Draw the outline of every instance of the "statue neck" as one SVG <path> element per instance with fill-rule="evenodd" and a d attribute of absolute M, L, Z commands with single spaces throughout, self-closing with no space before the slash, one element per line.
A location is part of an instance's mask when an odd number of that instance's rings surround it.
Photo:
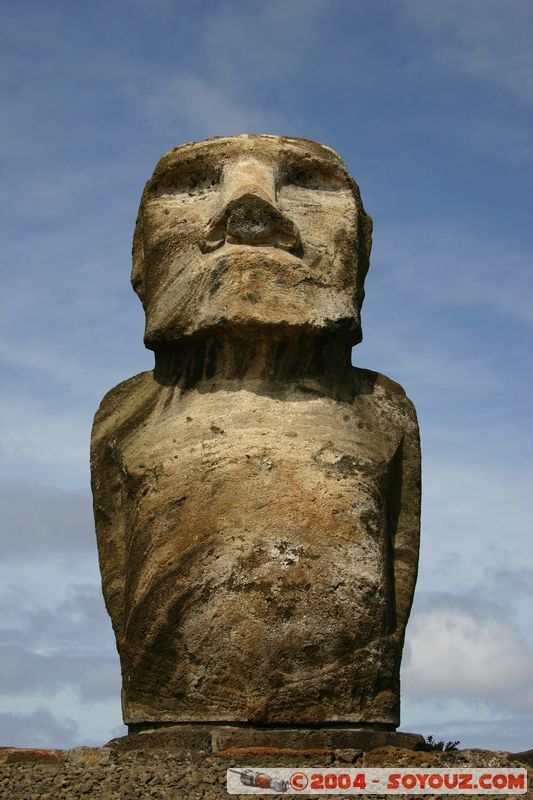
<path fill-rule="evenodd" d="M 318 385 L 327 390 L 338 385 L 349 372 L 351 364 L 351 343 L 346 336 L 337 337 L 301 330 L 259 336 L 256 327 L 252 333 L 219 330 L 201 337 L 196 336 L 156 348 L 154 376 L 159 383 L 166 385 L 175 385 L 185 390 L 207 383 L 229 382 L 258 383 L 265 385 L 307 383 L 311 386 Z"/>

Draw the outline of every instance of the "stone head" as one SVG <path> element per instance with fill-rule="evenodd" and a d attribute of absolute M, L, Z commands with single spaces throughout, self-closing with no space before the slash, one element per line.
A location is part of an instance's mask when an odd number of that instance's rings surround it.
<path fill-rule="evenodd" d="M 360 315 L 371 244 L 371 221 L 364 211 L 358 188 L 338 155 L 330 148 L 309 140 L 265 135 L 244 135 L 183 144 L 163 155 L 143 192 L 134 236 L 132 283 L 146 312 L 145 344 L 152 349 L 192 336 L 204 335 L 221 328 L 237 332 L 266 331 L 272 335 L 295 327 L 305 331 L 345 336 L 353 345 L 361 340 Z"/>

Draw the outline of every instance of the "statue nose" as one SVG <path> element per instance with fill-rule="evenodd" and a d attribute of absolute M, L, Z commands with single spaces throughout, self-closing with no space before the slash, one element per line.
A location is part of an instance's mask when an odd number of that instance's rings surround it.
<path fill-rule="evenodd" d="M 228 201 L 222 211 L 210 220 L 200 244 L 201 252 L 211 252 L 226 243 L 253 246 L 267 246 L 279 248 L 294 253 L 301 251 L 301 240 L 299 232 L 295 224 L 261 193 L 248 188 Z"/>
<path fill-rule="evenodd" d="M 269 203 L 256 194 L 246 193 L 230 203 L 227 210 L 226 227 L 226 242 L 253 245 L 269 245 L 289 250 L 294 248 L 297 244 L 297 234 L 294 224 L 283 215 Z"/>

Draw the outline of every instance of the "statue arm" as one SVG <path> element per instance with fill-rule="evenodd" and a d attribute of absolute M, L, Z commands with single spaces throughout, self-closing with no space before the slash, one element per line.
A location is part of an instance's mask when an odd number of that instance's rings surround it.
<path fill-rule="evenodd" d="M 121 641 L 124 634 L 124 605 L 126 560 L 125 555 L 125 525 L 123 503 L 123 483 L 120 472 L 120 464 L 116 454 L 114 440 L 106 435 L 105 426 L 96 414 L 91 443 L 91 481 L 93 496 L 93 504 L 99 560 L 104 598 L 107 610 L 111 618 L 117 642 Z"/>
<path fill-rule="evenodd" d="M 121 443 L 135 432 L 136 428 L 147 419 L 158 397 L 158 385 L 153 381 L 151 372 L 145 372 L 135 376 L 118 385 L 106 394 L 95 416 L 91 439 L 91 481 L 93 496 L 93 505 L 103 592 L 107 610 L 110 615 L 118 645 L 123 641 L 125 624 L 125 594 L 127 563 L 127 548 L 128 522 L 126 500 L 128 493 L 128 475 L 121 458 Z"/>
<path fill-rule="evenodd" d="M 393 555 L 394 587 L 397 630 L 404 630 L 408 620 L 411 608 L 417 576 L 420 534 L 421 483 L 421 459 L 419 433 L 415 409 L 408 399 L 404 398 L 406 417 L 406 424 L 404 434 L 394 460 L 392 480 L 392 496 L 390 526 Z"/>

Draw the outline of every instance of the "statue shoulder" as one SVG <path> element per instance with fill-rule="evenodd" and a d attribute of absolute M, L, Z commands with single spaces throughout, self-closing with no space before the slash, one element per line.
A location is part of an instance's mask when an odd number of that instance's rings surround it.
<path fill-rule="evenodd" d="M 154 380 L 152 371 L 147 371 L 136 375 L 122 382 L 107 392 L 100 404 L 95 416 L 92 431 L 92 447 L 96 446 L 100 442 L 104 442 L 111 433 L 115 436 L 120 432 L 135 426 L 137 422 L 147 411 L 147 407 L 152 405 L 154 396 L 158 393 L 158 385 Z"/>
<path fill-rule="evenodd" d="M 356 396 L 364 399 L 375 408 L 376 413 L 387 418 L 390 422 L 395 423 L 406 432 L 410 432 L 418 437 L 418 424 L 416 411 L 413 403 L 407 395 L 404 389 L 400 384 L 383 374 L 362 368 L 352 367 L 351 376 Z"/>

